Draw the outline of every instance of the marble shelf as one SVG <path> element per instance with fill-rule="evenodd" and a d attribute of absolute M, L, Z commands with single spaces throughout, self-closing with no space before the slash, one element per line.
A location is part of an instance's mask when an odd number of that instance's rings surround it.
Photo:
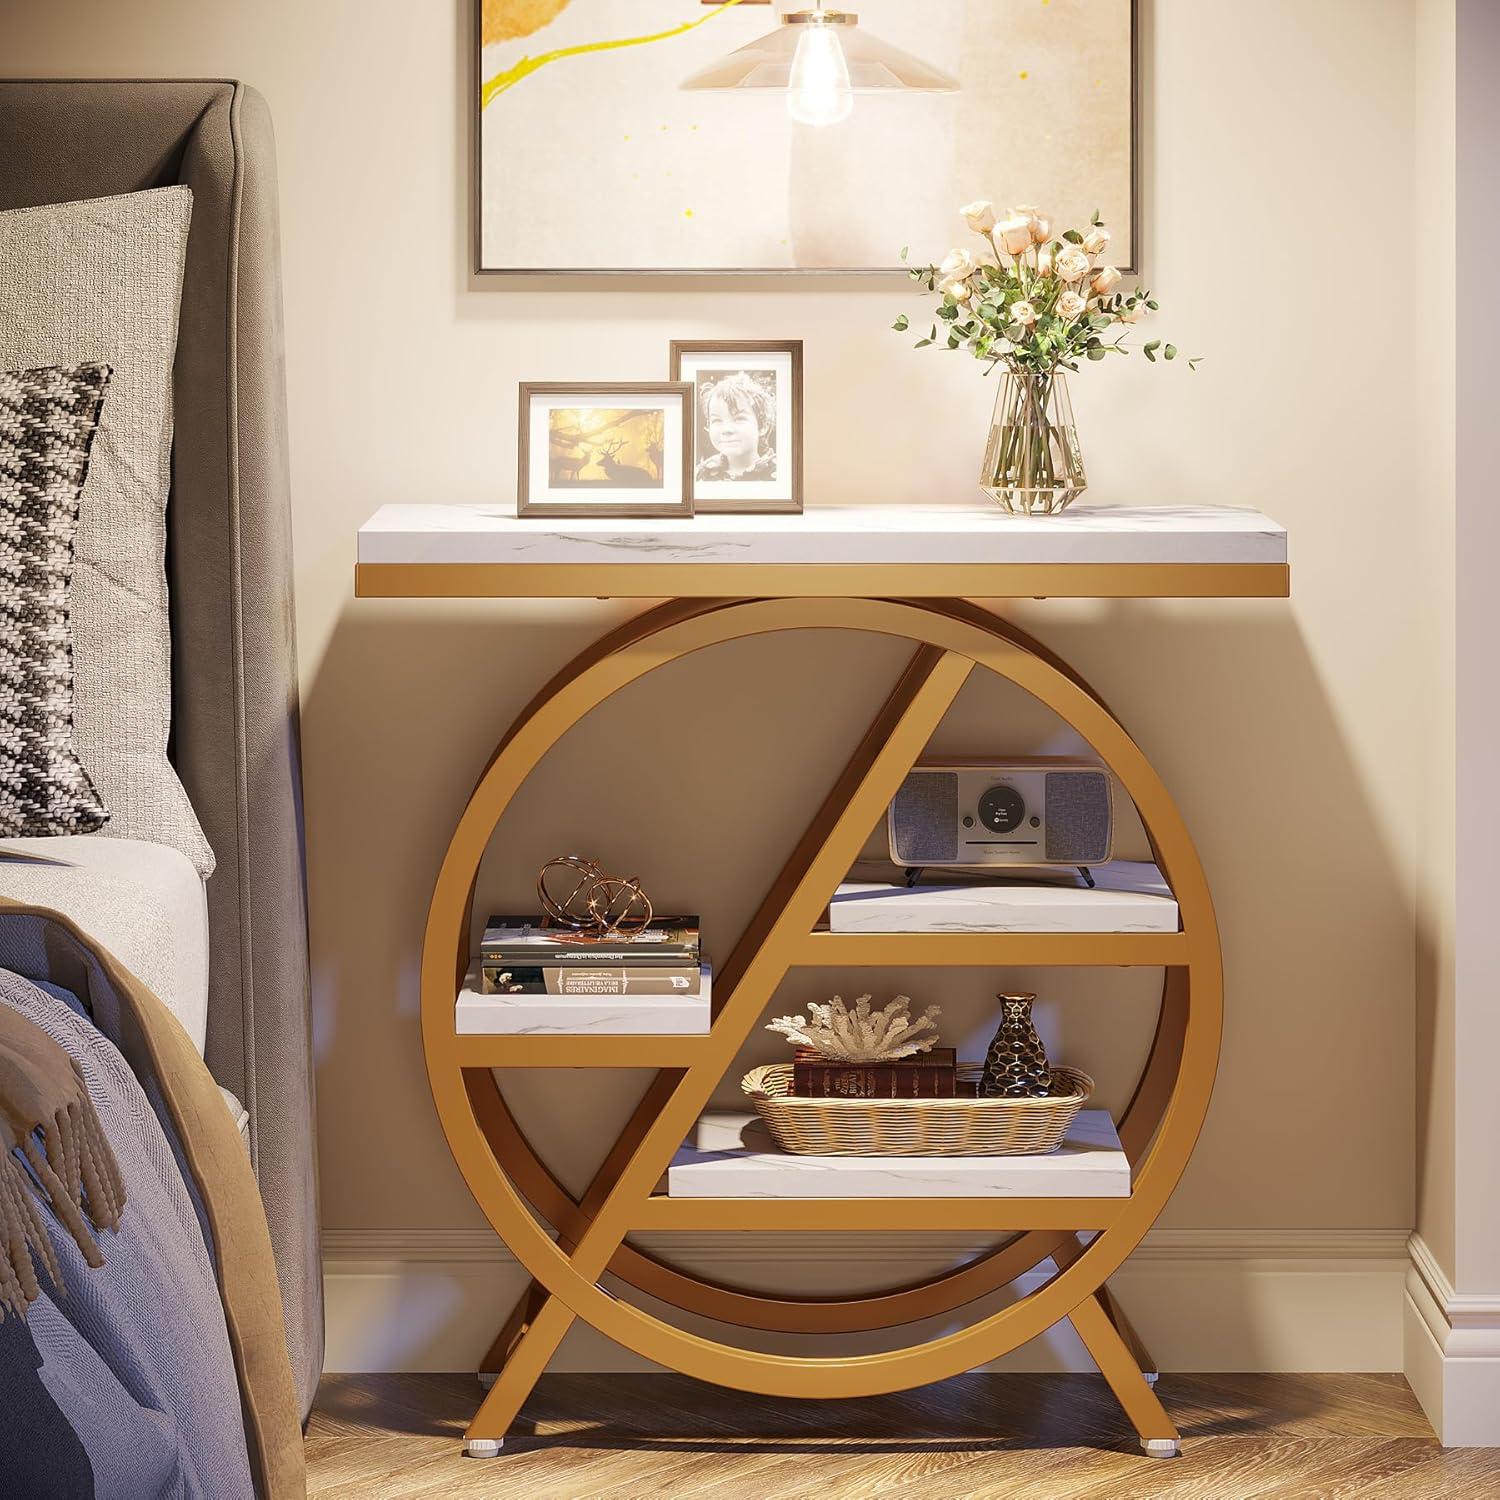
<path fill-rule="evenodd" d="M 481 993 L 477 961 L 470 969 L 455 1005 L 455 1030 L 461 1036 L 703 1036 L 709 1032 L 711 1009 L 711 968 L 703 965 L 700 990 L 692 995 L 635 996 L 567 995 L 506 995 Z"/>
<path fill-rule="evenodd" d="M 1097 886 L 1089 890 L 1079 877 L 1060 872 L 1054 877 L 966 884 L 933 882 L 909 889 L 885 883 L 847 882 L 841 885 L 829 905 L 829 930 L 840 933 L 960 933 L 1015 932 L 1080 933 L 1177 932 L 1180 926 L 1177 904 L 1155 864 L 1147 862 L 1113 861 L 1090 869 Z"/>
<path fill-rule="evenodd" d="M 888 505 L 819 507 L 798 515 L 705 515 L 683 519 L 516 518 L 509 506 L 385 505 L 358 532 L 356 589 L 367 596 L 636 597 L 867 595 L 898 587 L 905 597 L 1066 595 L 1079 597 L 1280 596 L 1289 592 L 1286 530 L 1259 511 L 1229 507 L 1075 505 L 1059 517 L 1014 517 L 990 505 Z"/>
<path fill-rule="evenodd" d="M 679 1150 L 667 1172 L 667 1193 L 671 1198 L 774 1198 L 779 1199 L 1020 1197 L 1127 1198 L 1131 1190 L 1130 1168 L 1107 1110 L 1082 1110 L 1058 1151 L 1046 1155 L 979 1157 L 881 1157 L 805 1156 L 780 1151 L 756 1114 L 712 1111 L 701 1117 L 693 1137 Z"/>

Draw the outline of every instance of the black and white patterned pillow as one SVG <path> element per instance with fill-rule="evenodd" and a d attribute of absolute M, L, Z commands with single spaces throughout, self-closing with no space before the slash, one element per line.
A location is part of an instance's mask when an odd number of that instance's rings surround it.
<path fill-rule="evenodd" d="M 73 747 L 74 688 L 71 619 L 71 588 L 80 499 L 110 366 L 95 364 L 0 373 L 0 836 L 34 836 L 93 832 L 110 816 Z"/>

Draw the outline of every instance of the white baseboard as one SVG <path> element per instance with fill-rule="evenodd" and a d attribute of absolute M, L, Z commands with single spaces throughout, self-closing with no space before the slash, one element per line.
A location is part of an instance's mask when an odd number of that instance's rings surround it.
<path fill-rule="evenodd" d="M 1500 1296 L 1459 1295 L 1421 1236 L 1413 1234 L 1409 1242 L 1410 1265 L 1405 1280 L 1404 1319 L 1404 1367 L 1407 1378 L 1444 1446 L 1500 1446 Z"/>
<path fill-rule="evenodd" d="M 1406 1230 L 1187 1230 L 1155 1229 L 1110 1283 L 1162 1369 L 1189 1371 L 1395 1371 L 1403 1365 L 1403 1286 L 1408 1267 Z M 523 1270 L 489 1230 L 328 1230 L 323 1235 L 329 1371 L 448 1371 L 473 1369 L 528 1281 Z M 905 1281 L 961 1261 L 982 1247 L 969 1236 L 919 1234 L 821 1236 L 780 1234 L 771 1237 L 675 1235 L 641 1241 L 682 1265 L 730 1283 L 805 1292 L 848 1291 Z M 579 1324 L 565 1340 L 552 1369 L 609 1372 L 655 1368 Z M 993 1367 L 1014 1370 L 1092 1369 L 1071 1328 L 1063 1327 L 1015 1351 Z M 792 1337 L 737 1334 L 744 1342 L 783 1352 L 806 1347 Z M 874 1337 L 889 1346 L 938 1332 L 936 1323 Z M 882 1346 L 868 1336 L 841 1339 L 843 1353 Z"/>

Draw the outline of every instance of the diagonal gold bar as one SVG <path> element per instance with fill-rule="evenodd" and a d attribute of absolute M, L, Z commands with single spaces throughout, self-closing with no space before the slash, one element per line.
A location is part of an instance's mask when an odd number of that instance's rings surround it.
<path fill-rule="evenodd" d="M 646 1131 L 610 1195 L 579 1241 L 575 1265 L 589 1279 L 601 1274 L 657 1180 L 733 1060 L 789 966 L 796 943 L 805 937 L 974 667 L 970 659 L 929 645 L 918 649 L 908 669 L 872 725 L 735 948 L 724 971 L 725 1002 L 714 1022 L 706 1055 L 688 1070 Z"/>
<path fill-rule="evenodd" d="M 797 942 L 805 938 L 873 827 L 974 668 L 971 659 L 931 646 L 922 646 L 878 714 L 736 946 L 725 969 L 723 987 L 728 997 L 715 1019 L 704 1054 L 673 1083 L 670 1074 L 659 1073 L 581 1203 L 577 1222 L 585 1225 L 570 1258 L 577 1274 L 596 1282 L 642 1213 L 645 1201 L 790 966 Z M 469 1437 L 503 1436 L 575 1318 L 573 1312 L 553 1297 L 524 1330 L 469 1429 Z"/>

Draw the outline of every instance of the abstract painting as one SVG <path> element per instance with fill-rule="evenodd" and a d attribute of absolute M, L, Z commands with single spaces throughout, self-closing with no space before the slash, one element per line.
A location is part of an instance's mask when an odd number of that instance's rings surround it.
<path fill-rule="evenodd" d="M 781 90 L 685 91 L 684 78 L 778 26 L 781 4 L 705 4 L 703 0 L 478 0 L 476 269 L 497 272 L 817 272 L 897 269 L 905 245 L 915 261 L 937 260 L 964 235 L 956 206 L 980 198 L 1041 205 L 1056 224 L 1085 223 L 1097 208 L 1111 228 L 1121 267 L 1136 265 L 1134 0 L 848 0 L 861 28 L 958 78 L 955 93 L 857 92 L 850 117 L 820 128 L 791 119 Z"/>

